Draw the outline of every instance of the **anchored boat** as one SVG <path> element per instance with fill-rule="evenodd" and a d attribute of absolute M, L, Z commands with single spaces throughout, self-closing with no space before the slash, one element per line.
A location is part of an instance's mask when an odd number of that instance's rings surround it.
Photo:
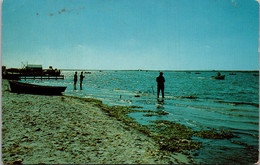
<path fill-rule="evenodd" d="M 35 94 L 44 95 L 61 95 L 63 91 L 64 92 L 67 87 L 65 86 L 51 86 L 39 85 L 27 83 L 18 82 L 18 81 L 9 80 L 10 87 L 12 92 L 19 93 Z"/>
<path fill-rule="evenodd" d="M 213 77 L 216 79 L 223 80 L 225 79 L 225 75 L 219 75 L 221 76 L 217 76 Z"/>

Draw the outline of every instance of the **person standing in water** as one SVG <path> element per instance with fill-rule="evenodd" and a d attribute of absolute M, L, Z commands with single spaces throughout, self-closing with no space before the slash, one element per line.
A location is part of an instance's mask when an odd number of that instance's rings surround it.
<path fill-rule="evenodd" d="M 75 72 L 74 77 L 74 90 L 76 90 L 77 78 L 77 72 Z"/>
<path fill-rule="evenodd" d="M 82 91 L 82 83 L 85 76 L 84 77 L 83 72 L 81 72 L 80 79 L 80 88 Z"/>
<path fill-rule="evenodd" d="M 164 98 L 164 87 L 165 77 L 164 79 L 163 74 L 161 71 L 160 74 L 156 79 L 157 85 L 157 98 L 159 98 L 160 90 L 162 94 L 162 98 Z"/>

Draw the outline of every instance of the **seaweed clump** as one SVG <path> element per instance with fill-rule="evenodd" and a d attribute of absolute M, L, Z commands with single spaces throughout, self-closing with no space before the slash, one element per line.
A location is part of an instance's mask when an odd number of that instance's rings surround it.
<path fill-rule="evenodd" d="M 152 114 L 163 115 L 167 115 L 167 113 L 158 112 L 149 110 L 139 110 L 131 109 L 135 107 L 117 106 L 109 106 L 102 103 L 102 101 L 97 100 L 93 99 L 89 99 L 85 98 L 84 100 L 88 102 L 90 101 L 93 102 L 96 107 L 98 107 L 110 116 L 115 118 L 120 121 L 121 121 L 128 126 L 132 127 L 144 133 L 155 140 L 160 145 L 160 150 L 164 150 L 174 152 L 178 152 L 189 155 L 193 151 L 198 150 L 202 146 L 202 142 L 192 140 L 193 137 L 198 137 L 204 139 L 227 139 L 236 137 L 231 133 L 232 132 L 210 129 L 212 130 L 206 130 L 196 131 L 182 124 L 176 123 L 171 121 L 163 120 L 151 121 L 155 125 L 142 125 L 137 122 L 131 117 L 127 116 L 127 114 L 135 112 L 146 112 Z M 147 115 L 150 116 L 152 115 Z"/>
<path fill-rule="evenodd" d="M 150 129 L 154 131 L 153 138 L 159 143 L 161 151 L 162 150 L 175 151 L 180 152 L 186 154 L 187 151 L 191 151 L 198 150 L 201 146 L 201 142 L 192 141 L 191 139 L 193 136 L 193 130 L 181 124 L 172 122 L 170 121 L 163 120 L 160 120 L 156 121 L 151 121 L 157 125 L 149 125 Z"/>
<path fill-rule="evenodd" d="M 216 130 L 212 129 L 213 130 L 206 130 L 198 131 L 194 131 L 194 136 L 200 137 L 204 139 L 226 139 L 235 138 L 236 136 L 229 131 L 219 130 L 220 131 Z"/>
<path fill-rule="evenodd" d="M 207 130 L 195 131 L 190 128 L 185 126 L 181 124 L 170 121 L 164 120 L 160 120 L 156 121 L 152 121 L 150 122 L 157 124 L 155 125 L 149 125 L 150 129 L 157 133 L 153 134 L 153 138 L 158 141 L 162 150 L 175 151 L 182 152 L 180 153 L 185 153 L 188 151 L 192 151 L 200 149 L 202 145 L 202 143 L 197 141 L 193 141 L 192 138 L 196 136 L 197 137 L 199 137 L 203 139 L 227 139 L 236 137 L 231 132 L 225 131 L 218 131 L 213 129 L 211 130 Z"/>

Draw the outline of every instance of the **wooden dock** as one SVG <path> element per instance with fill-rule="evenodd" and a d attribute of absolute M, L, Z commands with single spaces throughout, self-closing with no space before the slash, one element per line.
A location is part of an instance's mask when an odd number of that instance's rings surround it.
<path fill-rule="evenodd" d="M 61 76 L 20 76 L 20 79 L 25 79 L 23 80 L 30 79 L 42 79 L 40 80 L 47 79 L 56 79 L 54 80 L 60 79 L 64 79 L 64 75 L 59 75 Z"/>

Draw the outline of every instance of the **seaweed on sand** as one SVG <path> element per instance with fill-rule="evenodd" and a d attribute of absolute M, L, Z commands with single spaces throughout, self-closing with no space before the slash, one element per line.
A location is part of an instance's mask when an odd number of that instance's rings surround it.
<path fill-rule="evenodd" d="M 168 121 L 164 120 L 159 120 L 161 121 L 154 121 L 152 122 L 157 124 L 149 126 L 152 131 L 157 132 L 153 134 L 153 138 L 157 141 L 159 142 L 160 147 L 162 150 L 175 151 L 186 153 L 186 149 L 187 150 L 191 151 L 199 149 L 201 147 L 201 143 L 199 142 L 192 141 L 191 138 L 193 135 L 193 131 L 189 128 L 181 124 Z"/>
<path fill-rule="evenodd" d="M 127 125 L 136 129 L 144 133 L 152 138 L 157 141 L 159 145 L 161 150 L 172 151 L 180 152 L 184 154 L 191 154 L 188 152 L 200 149 L 202 143 L 191 139 L 195 136 L 205 139 L 227 139 L 235 137 L 231 132 L 217 130 L 211 129 L 213 130 L 207 130 L 195 131 L 190 128 L 185 126 L 181 124 L 170 121 L 163 120 L 151 121 L 156 124 L 152 125 L 142 125 L 137 122 L 131 117 L 130 118 L 127 114 L 135 112 L 145 112 L 158 114 L 158 111 L 144 110 L 134 110 L 133 107 L 121 106 L 110 106 L 103 104 L 100 100 L 84 98 L 83 100 L 87 102 L 93 102 L 94 106 L 98 107 L 110 116 L 113 117 Z M 168 113 L 164 113 L 165 116 Z"/>
<path fill-rule="evenodd" d="M 231 132 L 223 131 L 209 130 L 195 131 L 190 128 L 185 126 L 181 124 L 170 121 L 162 120 L 156 120 L 158 121 L 153 121 L 151 122 L 157 124 L 149 126 L 151 130 L 153 130 L 158 133 L 156 133 L 153 138 L 159 141 L 161 149 L 167 150 L 170 151 L 178 151 L 184 153 L 188 150 L 190 151 L 197 150 L 202 146 L 201 142 L 195 141 L 192 140 L 192 137 L 196 136 L 205 139 L 227 139 L 235 137 Z"/>

